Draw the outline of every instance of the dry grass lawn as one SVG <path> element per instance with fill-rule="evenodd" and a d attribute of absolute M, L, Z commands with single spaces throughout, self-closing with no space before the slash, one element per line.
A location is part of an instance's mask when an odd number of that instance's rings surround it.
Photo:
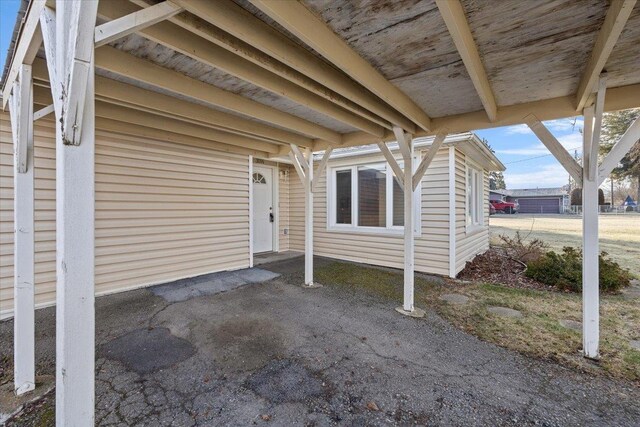
<path fill-rule="evenodd" d="M 512 236 L 519 230 L 523 236 L 530 233 L 530 238 L 539 238 L 548 244 L 552 250 L 559 251 L 565 246 L 582 247 L 582 221 L 580 217 L 564 215 L 535 216 L 529 215 L 499 215 L 490 216 L 491 244 L 500 245 L 499 235 L 504 234 Z M 631 272 L 636 277 L 640 277 L 640 214 L 626 214 L 624 215 L 603 215 L 599 216 L 600 242 L 600 249 L 610 254 L 612 259 Z"/>
<path fill-rule="evenodd" d="M 559 322 L 564 319 L 581 321 L 581 300 L 579 295 L 547 291 L 515 289 L 493 284 L 449 281 L 445 284 L 438 284 L 418 275 L 415 284 L 416 306 L 436 312 L 458 327 L 484 340 L 531 356 L 555 361 L 572 368 L 597 374 L 603 374 L 640 383 L 640 351 L 631 348 L 630 341 L 640 339 L 640 305 L 638 299 L 628 299 L 615 295 L 604 295 L 601 299 L 601 361 L 595 362 L 583 358 L 580 353 L 582 347 L 581 332 L 562 327 Z M 336 261 L 315 269 L 316 280 L 328 286 L 338 286 L 356 292 L 367 292 L 398 304 L 402 301 L 403 272 Z M 523 318 L 507 318 L 492 314 L 487 309 L 491 306 L 503 306 L 521 311 Z M 462 305 L 452 305 L 439 299 L 440 295 L 448 293 L 462 294 L 469 297 L 469 303 Z"/>

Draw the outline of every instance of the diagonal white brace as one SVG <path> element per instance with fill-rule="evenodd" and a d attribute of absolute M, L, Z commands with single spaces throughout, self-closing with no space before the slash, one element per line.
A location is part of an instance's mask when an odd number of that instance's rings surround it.
<path fill-rule="evenodd" d="M 297 159 L 298 159 L 299 164 L 301 165 L 305 172 L 308 170 L 309 165 L 307 161 L 297 145 L 293 144 L 290 145 L 292 151 Z"/>
<path fill-rule="evenodd" d="M 46 106 L 34 113 L 33 118 L 34 122 L 54 112 L 55 108 L 54 109 L 54 104 L 49 104 L 51 105 Z"/>
<path fill-rule="evenodd" d="M 67 81 L 65 76 L 61 76 L 63 104 L 62 115 L 62 137 L 65 145 L 79 145 L 81 140 L 85 95 L 90 72 L 92 72 L 92 63 L 94 52 L 94 35 L 98 4 L 98 0 L 87 0 L 79 2 L 72 2 L 66 16 L 61 17 L 70 27 L 69 31 L 68 50 L 57 58 L 63 58 L 65 68 L 69 67 L 71 73 Z M 55 41 L 60 46 L 60 40 Z"/>
<path fill-rule="evenodd" d="M 404 173 L 399 165 L 397 161 L 389 149 L 385 142 L 380 141 L 377 144 L 382 153 L 387 161 L 391 167 L 397 179 L 397 183 L 404 189 Z"/>
<path fill-rule="evenodd" d="M 315 192 L 316 187 L 319 180 L 322 176 L 326 168 L 329 159 L 333 149 L 332 147 L 328 147 L 325 152 L 319 165 L 315 173 L 314 174 L 311 187 L 311 192 Z"/>
<path fill-rule="evenodd" d="M 410 158 L 410 151 L 409 147 L 412 140 L 412 136 L 404 131 L 404 130 L 394 125 L 393 130 L 396 137 L 399 148 L 402 154 L 403 158 L 405 162 Z"/>
<path fill-rule="evenodd" d="M 415 191 L 427 170 L 432 161 L 435 157 L 438 151 L 444 142 L 448 133 L 448 129 L 441 129 L 437 134 L 429 149 L 422 159 L 413 176 L 413 190 Z"/>
<path fill-rule="evenodd" d="M 299 162 L 293 151 L 289 151 L 289 156 L 295 168 L 300 179 L 302 184 L 304 185 L 306 181 L 306 177 L 305 172 Z"/>
<path fill-rule="evenodd" d="M 181 12 L 183 8 L 168 0 L 149 7 L 95 27 L 95 46 L 96 48 L 110 43 L 159 22 L 169 18 Z"/>
<path fill-rule="evenodd" d="M 62 109 L 62 96 L 61 92 L 62 84 L 57 77 L 56 56 L 57 58 L 56 37 L 56 18 L 55 11 L 48 7 L 44 7 L 41 12 L 40 18 L 40 22 L 47 65 L 47 69 L 49 76 L 50 86 L 52 94 L 53 104 L 55 109 L 56 117 L 60 117 Z"/>
<path fill-rule="evenodd" d="M 640 140 L 640 117 L 638 117 L 629 127 L 625 133 L 612 148 L 600 165 L 598 174 L 599 180 L 599 185 L 603 182 L 605 178 L 609 176 L 613 170 L 627 153 L 631 150 L 632 146 Z"/>
<path fill-rule="evenodd" d="M 547 148 L 574 179 L 579 186 L 582 186 L 582 168 L 545 126 L 535 115 L 531 114 L 524 118 L 525 122 Z"/>

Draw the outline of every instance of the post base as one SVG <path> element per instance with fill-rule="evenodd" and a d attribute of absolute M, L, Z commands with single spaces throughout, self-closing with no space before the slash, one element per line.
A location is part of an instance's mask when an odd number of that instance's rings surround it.
<path fill-rule="evenodd" d="M 581 350 L 580 353 L 584 358 L 595 362 L 599 362 L 601 359 L 599 354 L 598 354 L 595 356 L 590 356 L 586 354 L 584 350 Z"/>
<path fill-rule="evenodd" d="M 425 310 L 423 310 L 419 308 L 414 307 L 413 311 L 407 311 L 401 306 L 395 309 L 397 312 L 403 315 L 416 318 L 421 318 L 425 317 L 426 313 Z"/>
<path fill-rule="evenodd" d="M 305 284 L 301 285 L 301 287 L 311 289 L 322 288 L 323 286 L 324 285 L 317 283 L 313 282 L 309 284 Z"/>

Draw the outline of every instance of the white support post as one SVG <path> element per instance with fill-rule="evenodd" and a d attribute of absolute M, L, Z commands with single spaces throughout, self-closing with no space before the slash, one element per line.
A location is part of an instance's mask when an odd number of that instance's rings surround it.
<path fill-rule="evenodd" d="M 253 219 L 254 221 L 253 212 L 253 156 L 249 154 L 248 159 L 248 177 L 249 209 L 249 267 L 253 269 L 254 263 L 253 241 L 254 230 Z"/>
<path fill-rule="evenodd" d="M 56 126 L 56 260 L 57 278 L 56 333 L 56 425 L 61 426 L 94 426 L 95 393 L 95 379 L 94 238 L 95 183 L 94 176 L 95 140 L 94 35 L 97 12 L 97 1 L 56 1 L 55 59 L 57 83 L 61 86 L 62 105 L 75 105 L 77 114 L 64 109 L 60 112 L 56 107 L 57 121 L 67 120 L 64 125 L 68 133 L 64 134 L 60 126 Z M 85 78 L 76 79 L 82 71 L 86 72 Z M 76 123 L 82 130 L 81 134 L 75 127 Z M 84 80 L 84 88 L 79 80 Z"/>
<path fill-rule="evenodd" d="M 414 317 L 423 317 L 425 313 L 423 310 L 414 307 L 414 213 L 413 166 L 413 145 L 412 136 L 401 131 L 396 131 L 399 147 L 402 154 L 404 163 L 403 180 L 404 202 L 404 275 L 403 306 L 396 309 L 400 313 Z"/>
<path fill-rule="evenodd" d="M 450 146 L 448 151 L 449 187 L 449 275 L 452 279 L 456 277 L 456 178 L 455 147 Z"/>
<path fill-rule="evenodd" d="M 589 167 L 584 167 L 582 184 L 583 216 L 583 264 L 582 273 L 583 289 L 582 294 L 583 304 L 583 355 L 588 358 L 598 358 L 599 352 L 599 294 L 598 235 L 598 180 L 597 175 L 589 177 Z M 596 149 L 599 144 L 597 140 L 588 141 L 586 131 L 583 143 L 583 154 Z M 584 127 L 591 129 L 593 125 L 593 116 L 586 114 Z M 597 157 L 590 160 L 597 162 Z"/>
<path fill-rule="evenodd" d="M 34 285 L 35 281 L 34 258 L 35 248 L 34 241 L 34 152 L 33 129 L 33 90 L 31 65 L 22 64 L 10 99 L 11 119 L 13 125 L 15 153 L 14 162 L 14 225 L 15 229 L 14 240 L 14 391 L 18 396 L 35 389 L 35 350 Z"/>
<path fill-rule="evenodd" d="M 305 196 L 305 287 L 315 287 L 313 280 L 313 194 L 312 190 L 313 174 L 313 153 L 311 149 L 307 148 L 306 151 L 306 165 L 304 186 Z"/>

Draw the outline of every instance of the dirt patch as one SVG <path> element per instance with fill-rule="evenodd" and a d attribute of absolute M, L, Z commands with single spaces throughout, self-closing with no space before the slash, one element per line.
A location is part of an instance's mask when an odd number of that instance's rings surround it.
<path fill-rule="evenodd" d="M 249 377 L 246 382 L 246 387 L 252 390 L 262 397 L 273 403 L 279 404 L 289 402 L 303 402 L 324 395 L 326 384 L 320 377 L 312 372 L 306 367 L 295 361 L 287 359 L 272 361 Z"/>
<path fill-rule="evenodd" d="M 138 329 L 117 338 L 107 343 L 100 348 L 100 355 L 108 359 L 119 361 L 132 370 L 140 374 L 146 374 L 170 367 L 189 358 L 195 354 L 195 348 L 189 341 L 173 336 L 167 328 L 154 328 L 150 329 Z"/>
<path fill-rule="evenodd" d="M 462 280 L 477 282 L 500 284 L 505 286 L 517 288 L 557 291 L 553 286 L 549 286 L 529 278 L 525 276 L 526 266 L 518 261 L 506 255 L 505 251 L 501 248 L 493 247 L 483 254 L 476 256 L 473 261 L 469 262 L 457 277 Z"/>
<path fill-rule="evenodd" d="M 250 371 L 261 367 L 270 360 L 283 356 L 284 346 L 279 331 L 283 329 L 268 319 L 260 320 L 250 320 L 238 318 L 226 321 L 222 324 L 218 324 L 208 333 L 207 344 L 215 354 L 215 361 L 222 369 L 234 371 Z"/>

